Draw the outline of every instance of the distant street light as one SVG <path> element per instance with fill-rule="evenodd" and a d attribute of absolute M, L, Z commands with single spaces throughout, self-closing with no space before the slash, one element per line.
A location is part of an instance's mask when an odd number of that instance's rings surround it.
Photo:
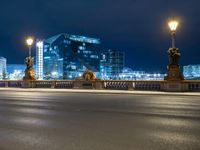
<path fill-rule="evenodd" d="M 31 57 L 31 51 L 32 45 L 34 41 L 32 37 L 28 37 L 26 41 L 27 44 L 29 49 L 29 57 Z"/>

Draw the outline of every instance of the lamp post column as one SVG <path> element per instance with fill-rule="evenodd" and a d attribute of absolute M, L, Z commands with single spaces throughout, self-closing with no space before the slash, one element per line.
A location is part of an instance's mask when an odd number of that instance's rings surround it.
<path fill-rule="evenodd" d="M 177 33 L 173 32 L 171 33 L 172 41 L 172 48 L 175 48 L 175 34 Z"/>
<path fill-rule="evenodd" d="M 27 46 L 29 47 L 29 57 L 31 57 L 31 46 Z"/>

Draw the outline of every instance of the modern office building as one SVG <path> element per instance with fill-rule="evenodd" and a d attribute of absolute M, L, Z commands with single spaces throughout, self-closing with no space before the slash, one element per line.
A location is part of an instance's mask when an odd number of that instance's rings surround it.
<path fill-rule="evenodd" d="M 163 80 L 165 75 L 166 74 L 162 74 L 158 72 L 153 72 L 155 73 L 151 72 L 139 71 L 134 70 L 134 71 L 130 68 L 124 67 L 123 72 L 119 74 L 120 79 L 125 80 Z"/>
<path fill-rule="evenodd" d="M 0 75 L 2 79 L 4 75 L 7 71 L 6 68 L 6 58 L 2 57 L 0 57 Z"/>
<path fill-rule="evenodd" d="M 64 33 L 63 33 L 52 37 L 45 40 L 42 40 L 37 42 L 36 56 L 36 75 L 38 79 L 74 79 L 82 75 L 83 72 L 87 69 L 91 70 L 95 72 L 99 72 L 100 68 L 100 53 L 99 48 L 100 40 L 95 38 L 91 38 L 83 36 L 72 35 Z"/>
<path fill-rule="evenodd" d="M 36 60 L 36 73 L 37 79 L 42 80 L 43 78 L 43 64 L 44 60 L 43 55 L 43 41 L 39 41 L 39 39 L 36 44 L 36 50 L 37 48 L 36 53 L 36 57 L 37 55 Z"/>
<path fill-rule="evenodd" d="M 105 52 L 101 53 L 100 68 L 101 77 L 104 79 L 111 79 L 116 80 L 114 79 L 119 79 L 120 72 L 121 73 L 122 73 L 124 66 L 124 62 L 125 54 L 124 52 L 108 49 L 110 50 L 104 51 Z"/>
<path fill-rule="evenodd" d="M 183 74 L 186 79 L 199 78 L 200 78 L 200 65 L 186 65 L 188 66 L 183 66 Z"/>

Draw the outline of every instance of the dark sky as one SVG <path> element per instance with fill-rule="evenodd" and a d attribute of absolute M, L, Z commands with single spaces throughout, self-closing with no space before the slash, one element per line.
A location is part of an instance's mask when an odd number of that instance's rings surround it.
<path fill-rule="evenodd" d="M 27 48 L 25 45 L 25 36 L 32 35 L 37 38 L 44 39 L 63 32 L 71 34 L 82 35 L 93 37 L 101 38 L 101 49 L 114 49 L 122 51 L 125 51 L 126 59 L 126 66 L 136 69 L 151 69 L 155 71 L 160 70 L 165 70 L 168 63 L 167 49 L 171 46 L 170 32 L 167 25 L 167 21 L 172 17 L 177 17 L 180 21 L 180 25 L 178 29 L 176 39 L 178 48 L 180 48 L 182 55 L 180 63 L 182 65 L 193 64 L 200 64 L 200 28 L 200 0 L 115 0 L 11 0 L 1 0 L 0 11 L 0 55 L 7 58 L 8 63 L 23 63 L 25 58 L 28 54 Z"/>

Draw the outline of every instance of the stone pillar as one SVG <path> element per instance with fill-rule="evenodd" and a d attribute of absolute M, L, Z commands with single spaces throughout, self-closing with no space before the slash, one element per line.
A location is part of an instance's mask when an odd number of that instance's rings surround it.
<path fill-rule="evenodd" d="M 168 69 L 167 76 L 165 78 L 166 82 L 167 81 L 165 85 L 166 85 L 165 88 L 166 88 L 165 91 L 174 92 L 178 92 L 185 91 L 183 87 L 184 85 L 183 86 L 182 82 L 184 79 L 184 78 L 181 72 L 180 67 L 178 64 L 170 64 L 169 66 L 168 64 Z"/>
<path fill-rule="evenodd" d="M 31 82 L 30 80 L 24 80 L 22 83 L 22 88 L 31 88 L 32 87 Z"/>
<path fill-rule="evenodd" d="M 130 81 L 128 83 L 128 90 L 134 90 L 134 88 L 133 84 L 136 84 L 134 82 Z"/>
<path fill-rule="evenodd" d="M 94 83 L 95 89 L 103 89 L 103 82 L 101 81 L 95 81 Z"/>
<path fill-rule="evenodd" d="M 180 66 L 177 64 L 170 64 L 169 66 L 168 64 L 167 71 L 167 76 L 165 76 L 165 80 L 170 81 L 180 81 L 184 80 L 184 78 L 181 72 Z"/>
<path fill-rule="evenodd" d="M 55 88 L 56 84 L 56 81 L 52 81 L 51 84 L 51 88 Z"/>
<path fill-rule="evenodd" d="M 166 84 L 166 85 L 165 89 L 166 87 L 165 91 L 170 92 L 181 92 L 182 90 L 182 83 L 179 81 L 168 81 Z"/>
<path fill-rule="evenodd" d="M 182 82 L 184 79 L 184 77 L 183 76 L 179 65 L 178 62 L 179 59 L 181 54 L 180 53 L 179 49 L 174 47 L 173 48 L 169 48 L 168 53 L 169 57 L 169 61 L 170 63 L 167 67 L 167 76 L 164 77 L 164 80 L 167 81 L 166 86 L 165 84 L 166 91 L 175 92 L 179 92 L 183 91 Z"/>
<path fill-rule="evenodd" d="M 5 86 L 7 89 L 8 85 L 8 81 L 5 81 Z"/>
<path fill-rule="evenodd" d="M 76 89 L 80 89 L 81 87 L 81 81 L 77 80 L 76 79 L 73 83 L 73 88 Z"/>

